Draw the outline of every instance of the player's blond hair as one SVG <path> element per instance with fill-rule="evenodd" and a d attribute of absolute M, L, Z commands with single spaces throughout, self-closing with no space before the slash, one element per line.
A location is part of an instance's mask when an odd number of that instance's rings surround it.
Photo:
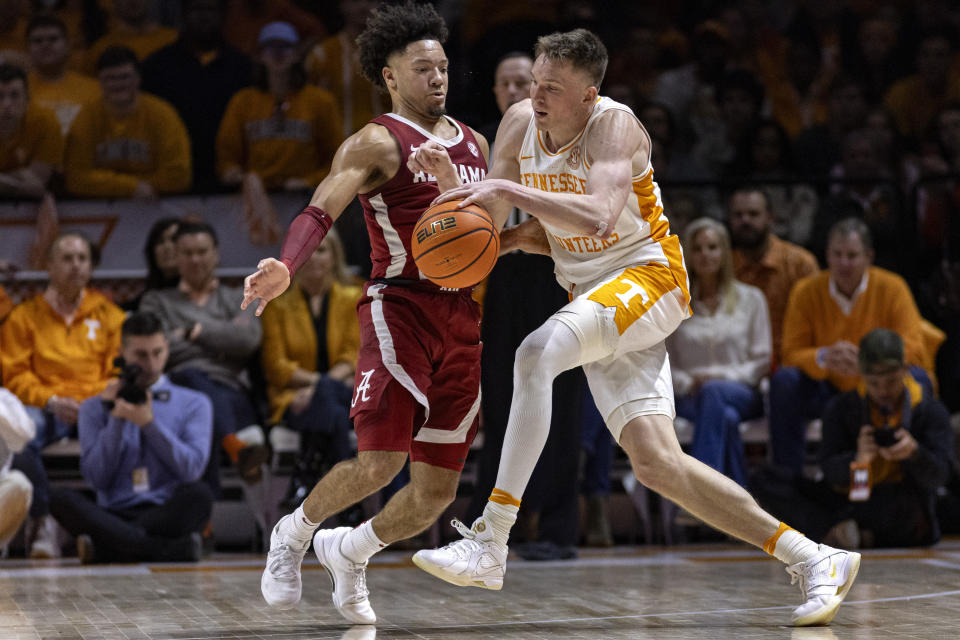
<path fill-rule="evenodd" d="M 596 34 L 586 29 L 579 28 L 566 32 L 557 32 L 538 38 L 535 48 L 535 59 L 542 55 L 551 60 L 565 62 L 586 73 L 595 87 L 599 88 L 604 77 L 608 61 L 608 54 L 605 46 Z"/>

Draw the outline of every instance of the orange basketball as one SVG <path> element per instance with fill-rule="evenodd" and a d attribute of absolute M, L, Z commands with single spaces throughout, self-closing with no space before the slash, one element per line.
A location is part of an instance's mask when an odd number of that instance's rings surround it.
<path fill-rule="evenodd" d="M 499 236 L 491 217 L 485 210 L 476 205 L 461 206 L 460 200 L 435 205 L 424 212 L 414 228 L 411 244 L 414 261 L 424 276 L 440 286 L 454 288 L 470 287 L 480 282 L 492 270 L 499 253 Z"/>

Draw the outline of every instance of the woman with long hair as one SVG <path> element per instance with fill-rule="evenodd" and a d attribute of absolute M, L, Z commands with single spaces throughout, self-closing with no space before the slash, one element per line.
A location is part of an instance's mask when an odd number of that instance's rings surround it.
<path fill-rule="evenodd" d="M 744 486 L 747 479 L 744 451 L 738 427 L 741 422 L 763 415 L 763 403 L 758 383 L 769 373 L 772 353 L 770 324 L 766 301 L 761 291 L 734 279 L 730 241 L 726 228 L 711 218 L 700 218 L 687 225 L 684 244 L 691 287 L 693 314 L 667 340 L 667 348 L 670 356 L 678 415 L 694 422 L 694 434 L 690 454 Z"/>
<path fill-rule="evenodd" d="M 287 501 L 295 506 L 300 504 L 322 474 L 324 468 L 351 456 L 349 412 L 360 339 L 356 305 L 362 289 L 349 283 L 341 240 L 333 228 L 323 242 L 297 273 L 292 286 L 268 306 L 262 317 L 263 336 L 262 353 L 272 423 L 282 423 L 301 434 L 301 450 L 292 479 Z"/>
<path fill-rule="evenodd" d="M 150 228 L 143 250 L 147 271 L 144 288 L 135 298 L 126 301 L 120 306 L 126 311 L 136 311 L 144 294 L 148 291 L 176 286 L 180 279 L 174 236 L 182 219 L 175 217 L 166 217 L 157 220 Z"/>

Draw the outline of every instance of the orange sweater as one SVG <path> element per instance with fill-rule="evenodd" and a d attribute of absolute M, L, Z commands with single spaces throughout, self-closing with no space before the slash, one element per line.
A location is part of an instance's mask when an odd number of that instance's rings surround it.
<path fill-rule="evenodd" d="M 338 108 L 332 95 L 326 91 L 309 85 L 289 96 L 279 113 L 275 98 L 269 93 L 253 87 L 240 90 L 230 101 L 221 123 L 216 142 L 217 170 L 221 176 L 231 168 L 239 166 L 246 172 L 256 172 L 269 190 L 281 188 L 287 178 L 300 178 L 312 186 L 318 184 L 329 172 L 333 157 L 343 138 L 343 129 Z"/>
<path fill-rule="evenodd" d="M 100 293 L 88 288 L 70 326 L 53 310 L 42 294 L 15 306 L 0 329 L 0 362 L 2 366 L 3 384 L 26 405 L 43 407 L 53 394 L 82 401 L 101 392 L 110 378 L 113 358 L 119 353 L 121 328 L 125 313 Z"/>
<path fill-rule="evenodd" d="M 50 110 L 31 105 L 27 109 L 21 125 L 13 137 L 7 140 L 0 141 L 0 172 L 9 172 L 25 168 L 36 162 L 47 164 L 56 170 L 63 164 L 64 141 L 60 126 L 55 114 Z"/>
<path fill-rule="evenodd" d="M 89 77 L 73 71 L 67 71 L 62 78 L 56 81 L 50 81 L 33 72 L 30 76 L 29 81 L 30 96 L 32 103 L 51 110 L 55 113 L 60 124 L 63 135 L 67 134 L 74 119 L 83 107 L 96 101 L 101 95 L 100 85 L 97 81 Z"/>
<path fill-rule="evenodd" d="M 118 119 L 110 115 L 102 98 L 82 108 L 72 123 L 66 142 L 65 164 L 67 188 L 74 195 L 106 198 L 131 197 L 141 180 L 150 183 L 159 194 L 183 192 L 189 188 L 192 177 L 190 142 L 186 129 L 175 109 L 168 102 L 149 94 L 141 93 L 134 111 L 126 117 Z"/>
<path fill-rule="evenodd" d="M 782 347 L 782 364 L 799 368 L 814 380 L 826 380 L 843 392 L 856 388 L 859 377 L 840 375 L 822 368 L 816 364 L 816 353 L 819 348 L 829 346 L 842 339 L 858 345 L 864 335 L 874 328 L 885 328 L 897 332 L 904 340 L 906 361 L 910 364 L 922 365 L 923 359 L 923 341 L 921 331 L 921 317 L 909 288 L 901 276 L 877 267 L 869 267 L 867 288 L 856 300 L 849 315 L 844 314 L 829 292 L 829 272 L 825 270 L 798 281 L 790 294 L 784 319 Z"/>

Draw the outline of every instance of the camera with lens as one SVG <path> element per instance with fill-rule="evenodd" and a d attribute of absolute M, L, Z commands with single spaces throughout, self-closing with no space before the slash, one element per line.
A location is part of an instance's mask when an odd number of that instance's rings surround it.
<path fill-rule="evenodd" d="M 143 371 L 141 366 L 131 363 L 126 363 L 123 357 L 119 356 L 112 362 L 116 368 L 120 370 L 118 377 L 120 381 L 120 386 L 117 392 L 117 397 L 126 401 L 134 405 L 141 405 L 147 403 L 147 390 L 140 385 L 139 379 Z M 112 410 L 116 403 L 112 401 L 103 401 L 108 410 Z"/>
<path fill-rule="evenodd" d="M 892 446 L 898 442 L 895 436 L 896 428 L 890 427 L 881 427 L 879 428 L 875 428 L 873 433 L 874 439 L 878 447 L 884 448 Z"/>

